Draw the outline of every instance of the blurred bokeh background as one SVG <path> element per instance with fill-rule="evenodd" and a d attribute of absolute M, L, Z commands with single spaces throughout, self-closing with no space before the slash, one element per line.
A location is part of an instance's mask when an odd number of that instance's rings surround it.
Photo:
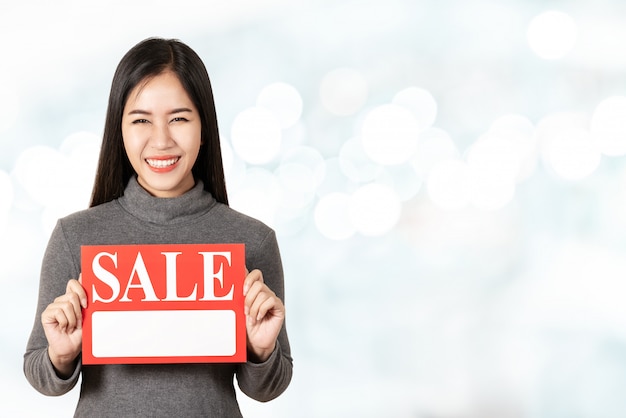
<path fill-rule="evenodd" d="M 260 404 L 240 396 L 243 414 L 250 417 L 609 418 L 626 416 L 626 94 L 626 3 L 620 0 L 568 1 L 508 0 L 359 0 L 110 1 L 96 2 L 27 0 L 18 2 L 0 1 L 0 136 L 0 283 L 4 292 L 0 309 L 0 415 L 8 417 L 66 417 L 72 414 L 79 390 L 59 398 L 45 398 L 29 386 L 22 374 L 22 356 L 34 318 L 40 260 L 55 220 L 88 204 L 112 74 L 124 52 L 148 36 L 178 37 L 202 56 L 212 79 L 224 151 L 231 206 L 266 222 L 277 230 L 286 273 L 288 324 L 294 359 L 294 378 L 287 392 L 272 403 Z"/>

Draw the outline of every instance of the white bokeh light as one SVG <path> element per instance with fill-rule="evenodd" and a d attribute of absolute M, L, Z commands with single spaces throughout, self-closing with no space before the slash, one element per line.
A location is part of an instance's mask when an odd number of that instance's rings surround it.
<path fill-rule="evenodd" d="M 308 140 L 308 136 L 309 134 L 307 125 L 306 125 L 301 117 L 296 123 L 282 130 L 281 141 L 281 154 L 295 147 L 305 146 L 304 145 Z"/>
<path fill-rule="evenodd" d="M 67 193 L 72 202 L 70 207 L 79 210 L 85 208 L 92 191 L 96 172 L 101 143 L 101 138 L 94 133 L 82 131 L 67 136 L 60 147 L 61 153 L 68 156 L 70 160 L 70 166 L 66 175 L 69 183 L 66 186 Z"/>
<path fill-rule="evenodd" d="M 539 147 L 542 148 L 550 142 L 551 138 L 560 131 L 572 128 L 581 129 L 588 129 L 589 120 L 588 115 L 582 112 L 556 112 L 547 115 L 541 119 L 539 121 L 536 126 L 536 135 Z"/>
<path fill-rule="evenodd" d="M 408 163 L 402 165 L 385 167 L 375 179 L 377 183 L 383 184 L 392 189 L 396 194 L 401 202 L 405 202 L 416 196 L 422 187 L 423 178 L 419 176 L 410 164 Z"/>
<path fill-rule="evenodd" d="M 559 136 L 561 132 L 571 129 L 588 129 L 589 121 L 588 116 L 581 112 L 557 112 L 547 115 L 539 120 L 536 126 L 535 135 L 538 149 L 541 156 L 545 161 L 547 158 L 547 152 L 552 141 Z"/>
<path fill-rule="evenodd" d="M 458 159 L 460 155 L 458 148 L 447 132 L 442 129 L 434 127 L 420 133 L 416 153 L 411 159 L 411 163 L 416 172 L 423 178 L 426 178 L 431 168 L 442 161 L 449 160 Z"/>
<path fill-rule="evenodd" d="M 470 166 L 477 169 L 485 169 L 499 176 L 504 176 L 513 180 L 517 179 L 523 160 L 526 156 L 519 144 L 511 133 L 505 134 L 488 133 L 479 138 L 470 148 L 467 154 L 467 161 Z"/>
<path fill-rule="evenodd" d="M 396 193 L 389 187 L 383 184 L 377 183 L 371 183 L 361 187 L 350 196 L 349 213 L 350 221 L 358 232 L 365 236 L 380 236 L 385 234 L 391 230 L 398 222 L 401 212 L 401 203 Z"/>
<path fill-rule="evenodd" d="M 374 180 L 378 174 L 382 171 L 382 167 L 373 161 L 367 154 L 364 149 L 362 141 L 357 137 L 353 137 L 344 143 L 341 148 L 339 154 L 339 160 L 341 168 L 344 174 L 353 181 L 358 183 L 362 183 Z"/>
<path fill-rule="evenodd" d="M 428 195 L 435 205 L 445 210 L 457 210 L 462 209 L 468 206 L 471 200 L 471 179 L 470 168 L 465 162 L 458 160 L 447 160 L 439 163 L 431 169 L 427 179 L 427 187 Z"/>
<path fill-rule="evenodd" d="M 331 193 L 337 192 L 344 193 L 350 193 L 356 189 L 356 183 L 350 180 L 346 175 L 342 169 L 340 159 L 335 157 L 336 158 L 330 158 L 325 160 L 325 174 L 323 180 L 319 185 L 317 193 L 318 197 L 322 197 Z"/>
<path fill-rule="evenodd" d="M 96 171 L 100 145 L 100 138 L 95 134 L 88 132 L 78 132 L 66 137 L 59 150 L 44 146 L 36 146 L 24 150 L 17 159 L 12 175 L 17 183 L 35 203 L 43 207 L 42 222 L 44 231 L 50 232 L 58 218 L 88 207 Z"/>
<path fill-rule="evenodd" d="M 350 197 L 347 193 L 334 192 L 320 198 L 315 208 L 314 215 L 314 220 L 316 227 L 321 234 L 327 238 L 334 240 L 343 240 L 351 237 L 355 232 L 355 228 L 350 221 L 349 213 Z"/>
<path fill-rule="evenodd" d="M 281 186 L 278 180 L 274 174 L 267 170 L 262 168 L 251 168 L 246 171 L 245 177 L 238 186 L 229 190 L 229 204 L 234 209 L 250 216 L 258 219 L 272 227 L 276 226 L 276 216 L 278 209 L 282 202 L 283 195 Z"/>
<path fill-rule="evenodd" d="M 623 22 L 623 16 L 617 14 L 612 16 L 604 15 L 601 19 L 597 16 L 589 15 L 580 16 L 578 20 L 581 35 L 576 45 L 575 51 L 572 51 L 572 59 L 578 67 L 598 71 L 612 71 L 621 72 L 626 69 L 626 54 L 623 53 L 623 39 L 626 39 L 626 28 Z"/>
<path fill-rule="evenodd" d="M 303 101 L 301 96 L 296 88 L 289 84 L 281 82 L 277 82 L 269 85 L 262 89 L 258 96 L 256 106 L 268 109 L 273 113 L 283 129 L 289 128 L 297 123 L 301 116 L 303 107 Z"/>
<path fill-rule="evenodd" d="M 369 91 L 367 81 L 361 73 L 356 70 L 348 68 L 338 68 L 326 74 L 322 80 L 320 86 L 320 97 L 322 105 L 331 113 L 338 116 L 346 116 L 353 115 L 361 109 L 367 100 Z"/>
<path fill-rule="evenodd" d="M 235 188 L 244 181 L 246 175 L 247 167 L 246 163 L 237 155 L 235 154 L 229 141 L 222 136 L 220 139 L 220 144 L 225 178 L 228 190 Z"/>
<path fill-rule="evenodd" d="M 66 195 L 65 191 L 68 183 L 67 169 L 70 165 L 69 158 L 57 150 L 46 146 L 37 146 L 25 149 L 17 159 L 12 174 L 16 181 L 36 203 L 42 206 L 46 206 L 51 205 L 62 196 Z"/>
<path fill-rule="evenodd" d="M 220 148 L 222 159 L 223 168 L 225 177 L 229 176 L 234 165 L 235 161 L 234 153 L 231 146 L 229 141 L 222 136 L 220 139 Z"/>
<path fill-rule="evenodd" d="M 411 112 L 404 107 L 392 104 L 377 106 L 368 112 L 361 125 L 361 139 L 365 152 L 373 162 L 384 165 L 394 165 L 401 164 L 409 160 L 416 153 L 420 129 L 419 124 Z"/>
<path fill-rule="evenodd" d="M 0 283 L 5 286 L 15 282 L 18 277 L 27 277 L 33 281 L 37 280 L 37 275 L 39 271 L 39 266 L 32 258 L 39 257 L 41 253 L 42 240 L 41 225 L 24 215 L 17 210 L 15 216 L 5 226 L 0 237 L 0 263 L 3 267 L 0 271 Z M 24 271 L 30 271 L 33 275 L 24 276 Z M 8 324 L 2 329 L 10 329 L 10 325 Z M 7 415 L 3 413 L 2 416 Z"/>
<path fill-rule="evenodd" d="M 235 152 L 245 161 L 251 164 L 264 164 L 273 160 L 278 154 L 280 150 L 282 136 L 280 123 L 275 116 L 270 110 L 260 107 L 253 107 L 240 112 L 235 118 L 231 127 L 231 141 Z"/>
<path fill-rule="evenodd" d="M 412 112 L 419 125 L 420 130 L 424 130 L 432 126 L 436 120 L 437 112 L 437 104 L 433 96 L 428 90 L 413 86 L 400 91 L 392 98 L 392 103 L 406 108 Z"/>
<path fill-rule="evenodd" d="M 467 155 L 467 163 L 470 169 L 471 189 L 471 202 L 477 208 L 487 210 L 496 210 L 505 206 L 513 199 L 515 192 L 515 185 L 519 176 L 520 170 L 529 151 L 524 147 L 525 143 L 517 140 L 518 136 L 512 131 L 507 132 L 501 131 L 491 131 L 473 144 Z"/>
<path fill-rule="evenodd" d="M 505 175 L 491 167 L 486 167 L 470 166 L 471 191 L 470 200 L 473 206 L 479 209 L 492 211 L 500 209 L 504 207 L 513 200 L 515 194 L 516 184 L 515 179 L 511 176 Z"/>
<path fill-rule="evenodd" d="M 298 209 L 304 208 L 310 204 L 315 197 L 318 184 L 315 177 L 315 173 L 311 169 L 305 165 L 297 163 L 286 163 L 279 166 L 275 171 L 275 175 L 282 189 L 282 206 L 287 208 Z"/>
<path fill-rule="evenodd" d="M 557 175 L 566 180 L 580 180 L 592 174 L 598 167 L 601 161 L 601 153 L 597 144 L 591 138 L 591 134 L 586 130 L 582 129 L 570 128 L 562 131 L 554 137 L 546 147 L 545 152 L 548 164 Z"/>
<path fill-rule="evenodd" d="M 594 141 L 588 128 L 589 122 L 587 115 L 577 112 L 559 112 L 548 115 L 539 121 L 536 128 L 536 135 L 541 156 L 546 166 L 561 178 L 569 180 L 580 180 L 592 174 L 600 164 L 602 155 L 598 143 Z"/>
<path fill-rule="evenodd" d="M 92 155 L 95 153 L 97 157 L 101 144 L 101 137 L 93 132 L 85 131 L 79 131 L 69 135 L 65 138 L 60 146 L 59 150 L 66 155 L 72 155 L 75 151 L 82 152 L 82 150 L 89 149 Z"/>
<path fill-rule="evenodd" d="M 491 125 L 486 135 L 498 138 L 507 143 L 512 150 L 513 154 L 511 157 L 517 161 L 518 168 L 516 178 L 518 183 L 530 177 L 534 172 L 537 166 L 537 141 L 535 135 L 535 128 L 532 122 L 525 116 L 517 114 L 507 114 L 496 119 Z"/>
<path fill-rule="evenodd" d="M 535 128 L 531 120 L 526 116 L 520 114 L 510 113 L 499 117 L 493 121 L 489 128 L 489 132 L 500 133 L 505 133 L 514 132 L 519 133 L 527 137 L 533 137 Z"/>
<path fill-rule="evenodd" d="M 299 164 L 308 168 L 313 174 L 316 186 L 317 187 L 324 181 L 326 170 L 326 163 L 322 155 L 317 149 L 307 146 L 297 146 L 285 152 L 282 157 L 281 161 L 281 165 L 292 164 Z"/>
<path fill-rule="evenodd" d="M 568 14 L 558 11 L 546 11 L 534 17 L 529 24 L 527 32 L 527 39 L 530 47 L 539 57 L 550 60 L 561 58 L 573 49 L 576 43 L 578 29 L 575 21 Z"/>
<path fill-rule="evenodd" d="M 592 137 L 597 143 L 602 153 L 609 156 L 621 156 L 626 154 L 626 97 L 622 96 L 614 96 L 606 99 L 599 103 L 592 116 L 590 129 Z"/>
<path fill-rule="evenodd" d="M 13 203 L 14 193 L 13 187 L 10 176 L 6 171 L 0 170 L 0 196 L 2 196 L 2 199 L 0 199 L 0 232 L 4 231 L 7 224 L 10 211 Z"/>

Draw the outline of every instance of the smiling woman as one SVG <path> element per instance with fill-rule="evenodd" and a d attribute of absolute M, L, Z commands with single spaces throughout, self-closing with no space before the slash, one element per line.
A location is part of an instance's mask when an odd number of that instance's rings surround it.
<path fill-rule="evenodd" d="M 234 417 L 241 416 L 234 385 L 235 377 L 241 391 L 256 401 L 269 401 L 282 394 L 292 379 L 292 362 L 285 324 L 283 269 L 275 232 L 260 221 L 235 211 L 228 206 L 212 90 L 204 64 L 193 50 L 178 40 L 148 39 L 138 44 L 123 57 L 114 76 L 90 208 L 59 219 L 51 235 L 42 265 L 36 318 L 24 358 L 24 371 L 29 382 L 41 393 L 55 396 L 67 393 L 82 379 L 80 396 L 74 416 L 223 416 Z M 245 245 L 245 277 L 240 281 L 239 308 L 245 315 L 238 327 L 245 327 L 244 358 L 229 358 L 218 362 L 134 365 L 119 359 L 113 364 L 95 367 L 88 362 L 89 332 L 83 333 L 83 311 L 93 287 L 88 286 L 89 274 L 82 267 L 83 247 L 97 245 L 127 246 L 133 244 L 222 244 L 235 243 Z M 120 327 L 110 343 L 114 348 L 129 342 L 133 338 Z M 160 347 L 168 340 L 167 326 L 157 319 L 151 326 L 163 331 L 163 341 L 154 344 Z M 200 322 L 192 334 L 201 341 L 209 324 Z M 216 270 L 208 266 L 209 275 Z"/>

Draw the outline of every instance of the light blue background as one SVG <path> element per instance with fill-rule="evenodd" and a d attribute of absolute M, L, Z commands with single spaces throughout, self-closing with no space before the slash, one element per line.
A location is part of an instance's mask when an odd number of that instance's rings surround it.
<path fill-rule="evenodd" d="M 430 91 L 438 106 L 434 126 L 449 133 L 462 159 L 496 119 L 508 114 L 519 114 L 532 123 L 533 135 L 547 116 L 576 111 L 583 130 L 589 130 L 591 117 L 602 100 L 626 94 L 626 3 L 616 0 L 584 1 L 413 1 L 285 0 L 180 2 L 146 1 L 77 2 L 65 1 L 0 2 L 0 37 L 3 46 L 0 73 L 0 175 L 4 204 L 0 206 L 0 278 L 4 294 L 0 306 L 0 372 L 0 416 L 71 416 L 78 390 L 60 398 L 45 398 L 29 386 L 22 373 L 22 356 L 34 317 L 40 263 L 51 226 L 62 209 L 32 197 L 17 172 L 17 163 L 35 147 L 46 146 L 63 153 L 65 138 L 79 131 L 101 136 L 110 82 L 119 59 L 132 45 L 148 36 L 177 37 L 192 46 L 204 60 L 212 79 L 221 132 L 227 143 L 236 115 L 255 104 L 260 91 L 272 82 L 286 82 L 299 92 L 303 105 L 297 131 L 285 131 L 281 153 L 301 144 L 315 149 L 326 160 L 326 182 L 290 224 L 282 224 L 279 212 L 274 219 L 285 264 L 287 320 L 294 358 L 294 378 L 287 392 L 271 403 L 259 404 L 240 395 L 244 416 L 266 417 L 609 418 L 626 416 L 626 303 L 626 158 L 603 155 L 594 171 L 577 180 L 564 179 L 540 156 L 532 175 L 517 184 L 513 199 L 498 210 L 482 210 L 471 205 L 452 211 L 434 205 L 423 178 L 416 177 L 407 164 L 388 175 L 416 194 L 401 202 L 399 216 L 387 230 L 373 236 L 356 231 L 346 239 L 330 240 L 316 227 L 315 209 L 324 194 L 333 191 L 350 195 L 367 183 L 337 174 L 337 159 L 344 143 L 356 136 L 367 111 L 391 102 L 395 94 L 411 85 Z M 560 59 L 541 59 L 526 39 L 532 18 L 552 8 L 568 14 L 578 26 L 575 46 Z M 326 75 L 338 68 L 353 68 L 367 81 L 367 97 L 358 111 L 346 116 L 333 115 L 320 103 L 320 86 Z M 77 194 L 86 207 L 91 178 L 77 179 L 76 191 L 61 184 L 56 194 Z M 77 154 L 69 165 L 80 175 L 94 166 L 88 154 Z M 42 182 L 54 175 L 58 161 L 30 168 Z M 280 155 L 265 164 L 236 166 L 271 173 L 281 165 Z M 237 194 L 237 175 L 233 173 L 231 192 Z"/>

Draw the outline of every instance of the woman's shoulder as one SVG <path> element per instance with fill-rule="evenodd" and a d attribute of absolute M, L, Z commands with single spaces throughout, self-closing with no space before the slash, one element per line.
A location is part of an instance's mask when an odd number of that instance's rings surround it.
<path fill-rule="evenodd" d="M 227 205 L 219 203 L 212 210 L 211 218 L 212 228 L 220 231 L 219 235 L 228 236 L 232 240 L 246 242 L 252 245 L 259 245 L 269 237 L 275 236 L 275 232 L 273 228 L 261 220 L 247 214 L 241 212 Z"/>
<path fill-rule="evenodd" d="M 272 228 L 262 221 L 252 216 L 239 211 L 227 205 L 221 203 L 217 203 L 214 209 L 215 215 L 239 227 L 243 226 L 264 231 L 268 231 Z"/>
<path fill-rule="evenodd" d="M 107 222 L 119 216 L 120 208 L 118 202 L 115 200 L 69 214 L 59 219 L 59 223 L 61 223 L 64 228 L 75 228 L 84 225 L 88 225 L 92 226 L 97 223 Z"/>

